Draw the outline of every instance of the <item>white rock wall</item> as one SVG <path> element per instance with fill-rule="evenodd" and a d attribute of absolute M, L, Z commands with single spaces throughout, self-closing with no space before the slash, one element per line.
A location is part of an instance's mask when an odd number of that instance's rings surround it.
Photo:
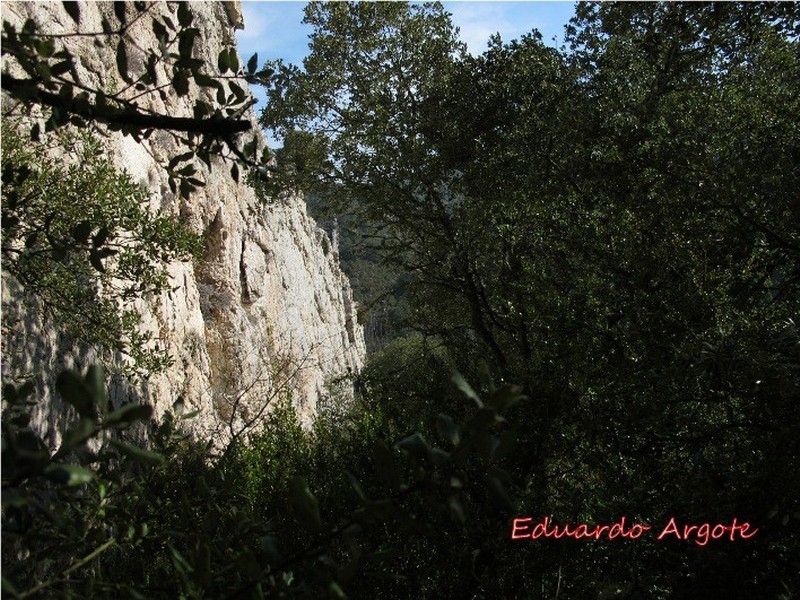
<path fill-rule="evenodd" d="M 363 331 L 355 319 L 356 312 L 347 278 L 341 271 L 326 234 L 307 214 L 303 197 L 289 194 L 265 204 L 258 200 L 249 186 L 235 183 L 221 161 L 210 173 L 197 161 L 208 184 L 194 192 L 187 202 L 170 193 L 165 169 L 159 164 L 180 151 L 170 136 L 159 131 L 141 143 L 116 133 L 109 134 L 109 148 L 114 162 L 151 191 L 151 209 L 180 215 L 205 240 L 205 260 L 168 265 L 172 291 L 138 304 L 145 328 L 157 334 L 175 362 L 171 368 L 131 387 L 117 378 L 117 397 L 138 396 L 153 404 L 160 415 L 181 395 L 189 409 L 202 411 L 191 423 L 196 433 L 222 441 L 258 415 L 266 402 L 290 394 L 304 421 L 310 422 L 329 383 L 361 369 L 365 354 Z M 63 366 L 86 365 L 95 358 L 91 351 L 64 339 L 27 304 L 12 280 L 3 277 L 3 377 L 34 374 L 46 398 L 35 414 L 38 428 L 49 432 L 50 444 L 57 445 L 66 413 L 45 378 Z M 201 2 L 189 3 L 201 35 L 195 45 L 195 56 L 214 66 L 220 49 L 235 44 L 233 29 L 242 17 L 237 3 Z M 105 90 L 121 82 L 115 63 L 116 46 L 96 37 L 63 38 L 77 60 L 81 80 Z M 74 33 L 76 26 L 60 2 L 3 2 L 3 19 L 18 25 L 32 17 L 44 33 Z M 171 90 L 164 99 L 155 96 L 147 107 L 174 116 L 192 116 L 192 107 L 197 98 L 213 98 L 192 83 L 189 96 L 180 99 Z M 80 32 L 100 31 L 102 16 L 115 23 L 112 4 L 81 2 Z M 149 18 L 143 18 L 130 30 L 129 64 L 136 65 L 138 48 L 158 47 Z M 157 2 L 151 14 L 168 14 L 176 22 L 177 3 Z"/>

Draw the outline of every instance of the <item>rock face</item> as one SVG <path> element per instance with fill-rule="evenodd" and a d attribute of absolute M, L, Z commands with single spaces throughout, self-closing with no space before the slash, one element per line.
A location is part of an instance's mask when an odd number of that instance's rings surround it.
<path fill-rule="evenodd" d="M 190 422 L 197 435 L 227 437 L 257 423 L 264 407 L 280 398 L 291 398 L 304 422 L 310 422 L 323 398 L 345 398 L 353 392 L 346 376 L 360 371 L 366 350 L 347 278 L 341 270 L 327 234 L 307 215 L 304 198 L 290 193 L 263 203 L 245 183 L 236 183 L 222 162 L 209 171 L 197 160 L 207 184 L 183 201 L 170 192 L 164 163 L 181 150 L 169 135 L 157 131 L 141 143 L 117 133 L 107 134 L 111 159 L 151 192 L 151 209 L 180 215 L 193 231 L 202 234 L 205 245 L 203 260 L 168 265 L 171 290 L 160 298 L 137 301 L 145 329 L 155 333 L 174 360 L 171 367 L 141 383 L 126 384 L 117 379 L 116 400 L 138 396 L 154 405 L 157 415 L 170 408 L 180 395 L 189 410 L 199 410 L 199 416 Z M 44 400 L 35 414 L 36 425 L 54 445 L 58 444 L 66 413 L 42 372 L 51 376 L 64 366 L 84 366 L 95 358 L 91 350 L 72 343 L 39 316 L 34 301 L 26 301 L 10 277 L 3 277 L 3 377 L 35 374 Z M 215 66 L 221 49 L 235 45 L 234 28 L 242 25 L 239 3 L 205 2 L 190 4 L 194 26 L 201 30 L 193 55 Z M 61 38 L 77 60 L 79 79 L 101 90 L 120 84 L 114 45 L 96 36 Z M 76 25 L 61 3 L 8 2 L 3 4 L 3 18 L 18 27 L 31 17 L 40 31 L 55 34 L 76 32 Z M 197 98 L 213 101 L 214 95 L 192 83 L 188 96 L 180 97 L 169 87 L 164 97 L 154 94 L 146 107 L 168 115 L 190 117 Z M 79 32 L 102 32 L 102 19 L 115 22 L 113 3 L 81 2 Z M 137 61 L 137 49 L 158 47 L 150 18 L 144 17 L 130 27 L 128 51 L 131 66 Z M 177 3 L 156 2 L 147 12 L 176 21 Z M 256 121 L 250 110 L 245 117 Z"/>

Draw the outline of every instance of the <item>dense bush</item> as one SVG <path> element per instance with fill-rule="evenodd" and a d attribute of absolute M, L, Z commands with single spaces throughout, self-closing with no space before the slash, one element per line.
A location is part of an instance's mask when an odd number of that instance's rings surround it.
<path fill-rule="evenodd" d="M 442 567 L 457 554 L 462 561 L 473 551 L 471 535 L 484 533 L 486 513 L 501 514 L 510 509 L 502 482 L 508 478 L 499 466 L 508 437 L 497 438 L 495 432 L 504 420 L 498 415 L 518 399 L 513 389 L 499 389 L 483 404 L 463 381 L 459 384 L 477 407 L 460 427 L 447 415 L 436 418 L 441 444 L 431 444 L 420 434 L 410 435 L 391 447 L 381 440 L 368 413 L 345 423 L 320 420 L 313 432 L 303 432 L 291 407 L 281 406 L 269 416 L 266 430 L 218 457 L 210 447 L 178 433 L 182 405 L 148 428 L 152 447 L 147 452 L 123 440 L 131 423 L 148 419 L 150 407 L 129 404 L 107 414 L 101 371 L 92 367 L 84 379 L 69 371 L 59 378 L 61 395 L 75 407 L 81 419 L 52 457 L 41 440 L 27 425 L 25 400 L 32 389 L 6 386 L 8 406 L 3 416 L 3 589 L 11 598 L 32 596 L 97 598 L 114 597 L 291 597 L 316 598 L 325 594 L 373 597 L 381 589 L 390 597 L 422 584 L 432 594 L 449 578 L 444 570 L 430 569 L 420 581 L 419 563 L 439 547 L 440 525 L 447 522 L 447 536 L 460 542 L 457 549 L 440 554 L 431 565 Z M 99 450 L 91 452 L 85 444 L 96 438 Z"/>

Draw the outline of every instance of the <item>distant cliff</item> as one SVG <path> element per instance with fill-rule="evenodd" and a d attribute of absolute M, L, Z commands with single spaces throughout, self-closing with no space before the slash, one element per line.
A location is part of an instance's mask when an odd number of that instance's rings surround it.
<path fill-rule="evenodd" d="M 170 290 L 159 298 L 137 301 L 144 329 L 153 333 L 174 360 L 170 368 L 143 381 L 129 385 L 117 375 L 113 387 L 116 402 L 133 397 L 152 403 L 160 415 L 182 396 L 187 409 L 200 411 L 191 424 L 197 435 L 225 437 L 247 425 L 266 403 L 289 397 L 306 423 L 315 415 L 322 397 L 347 398 L 353 391 L 347 377 L 361 369 L 365 353 L 362 327 L 357 322 L 350 286 L 326 233 L 307 215 L 304 198 L 289 193 L 263 203 L 246 184 L 235 182 L 226 166 L 209 170 L 196 160 L 206 184 L 185 200 L 171 193 L 163 163 L 180 151 L 171 137 L 157 131 L 141 143 L 117 133 L 108 134 L 111 161 L 149 189 L 152 210 L 180 215 L 193 231 L 203 236 L 203 260 L 169 264 Z M 35 300 L 27 299 L 6 272 L 3 279 L 3 377 L 35 376 L 44 399 L 36 410 L 35 423 L 55 446 L 67 414 L 51 386 L 53 377 L 64 365 L 81 367 L 98 358 L 94 351 L 68 339 L 37 313 Z M 190 3 L 194 26 L 200 30 L 194 56 L 215 65 L 221 49 L 235 43 L 234 28 L 241 25 L 241 8 L 233 2 Z M 102 89 L 121 82 L 115 46 L 95 37 L 60 37 L 76 59 L 80 78 Z M 3 19 L 18 27 L 30 17 L 42 32 L 60 34 L 76 32 L 76 25 L 61 3 L 8 2 L 3 4 Z M 130 29 L 129 59 L 133 65 L 143 48 L 158 47 L 152 25 L 152 15 L 166 16 L 177 22 L 177 3 L 158 2 Z M 192 82 L 188 96 L 179 97 L 173 92 L 152 98 L 149 108 L 163 114 L 190 117 L 197 98 L 213 102 L 215 97 Z M 102 19 L 114 19 L 113 3 L 81 3 L 80 32 L 102 31 Z M 4 97 L 4 120 L 9 105 Z M 251 110 L 245 116 L 256 122 Z"/>

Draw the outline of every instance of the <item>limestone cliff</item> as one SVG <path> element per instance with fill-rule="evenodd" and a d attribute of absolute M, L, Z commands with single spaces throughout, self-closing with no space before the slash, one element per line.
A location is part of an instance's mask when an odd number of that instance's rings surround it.
<path fill-rule="evenodd" d="M 137 301 L 145 329 L 154 332 L 174 360 L 171 368 L 129 388 L 117 380 L 117 397 L 135 395 L 153 404 L 160 415 L 180 396 L 190 410 L 201 411 L 193 426 L 198 434 L 226 436 L 242 427 L 265 403 L 289 395 L 306 422 L 316 413 L 320 399 L 333 393 L 326 386 L 361 369 L 365 353 L 362 329 L 358 323 L 349 285 L 325 232 L 307 215 L 303 198 L 290 193 L 263 203 L 246 184 L 233 181 L 228 168 L 218 166 L 201 173 L 207 183 L 184 201 L 171 193 L 163 163 L 179 151 L 171 137 L 156 132 L 141 143 L 117 133 L 108 133 L 108 148 L 113 161 L 151 191 L 151 209 L 180 215 L 193 231 L 202 234 L 205 246 L 203 260 L 168 265 L 172 290 L 160 298 Z M 62 366 L 83 365 L 95 358 L 92 351 L 64 338 L 31 307 L 12 280 L 3 277 L 3 376 L 37 375 L 44 399 L 34 419 L 53 445 L 57 444 L 65 413 L 46 379 Z M 191 4 L 195 26 L 201 30 L 194 56 L 215 65 L 221 48 L 235 44 L 233 28 L 242 24 L 238 3 L 207 2 Z M 114 47 L 97 37 L 59 37 L 77 59 L 76 68 L 82 80 L 103 90 L 120 83 Z M 63 34 L 76 32 L 76 25 L 61 3 L 3 2 L 3 19 L 18 27 L 31 17 L 43 33 Z M 191 117 L 195 101 L 209 93 L 192 83 L 189 95 L 180 98 L 173 92 L 151 98 L 148 108 L 164 114 Z M 102 31 L 102 19 L 114 19 L 113 4 L 81 2 L 80 32 Z M 157 46 L 150 19 L 142 18 L 130 28 L 129 58 L 134 64 L 138 49 Z M 176 18 L 177 2 L 156 2 L 148 13 Z M 346 383 L 336 394 L 348 394 Z"/>

